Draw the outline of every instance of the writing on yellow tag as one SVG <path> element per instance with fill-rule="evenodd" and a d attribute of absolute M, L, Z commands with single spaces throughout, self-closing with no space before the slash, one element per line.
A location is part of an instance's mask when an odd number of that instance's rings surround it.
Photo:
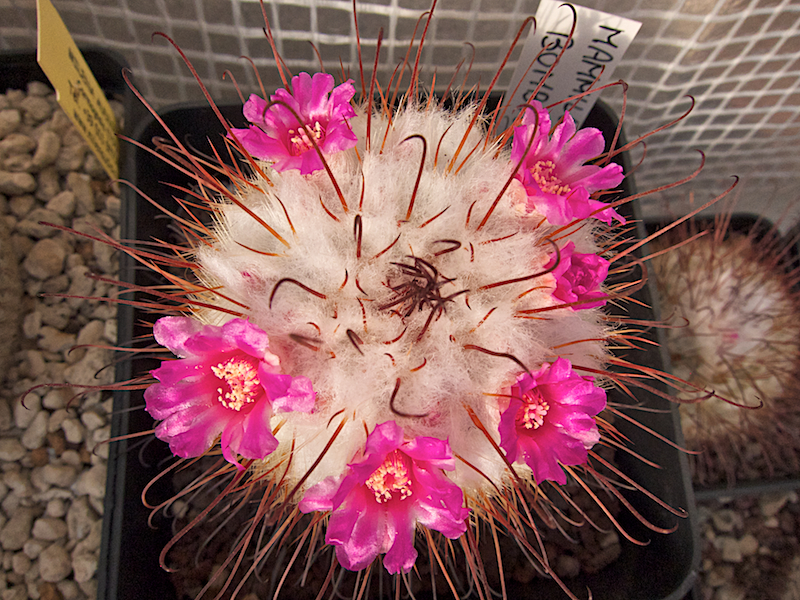
<path fill-rule="evenodd" d="M 103 92 L 55 8 L 49 0 L 37 0 L 38 39 L 37 44 L 37 61 L 56 91 L 57 101 L 87 142 L 110 177 L 115 180 L 119 174 L 119 141 L 116 136 L 117 126 L 113 112 Z"/>

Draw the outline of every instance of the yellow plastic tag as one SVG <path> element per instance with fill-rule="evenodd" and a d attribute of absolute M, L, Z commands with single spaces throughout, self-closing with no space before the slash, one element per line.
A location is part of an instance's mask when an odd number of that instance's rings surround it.
<path fill-rule="evenodd" d="M 55 8 L 49 0 L 37 0 L 38 34 L 37 61 L 55 89 L 58 102 L 87 142 L 110 177 L 115 180 L 119 174 L 119 141 L 116 135 L 117 127 L 113 112 L 103 92 Z"/>

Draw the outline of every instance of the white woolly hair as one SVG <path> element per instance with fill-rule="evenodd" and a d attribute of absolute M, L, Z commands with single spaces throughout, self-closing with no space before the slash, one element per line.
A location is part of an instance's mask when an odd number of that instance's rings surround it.
<path fill-rule="evenodd" d="M 576 310 L 566 307 L 529 315 L 518 311 L 562 304 L 552 296 L 555 280 L 551 274 L 521 279 L 542 272 L 558 247 L 573 241 L 578 252 L 596 252 L 595 233 L 587 222 L 549 240 L 555 230 L 540 214 L 524 212 L 525 190 L 514 180 L 481 228 L 480 224 L 509 179 L 513 168 L 507 151 L 488 144 L 481 123 L 470 129 L 474 106 L 457 113 L 413 107 L 399 110 L 390 123 L 384 114 L 372 114 L 370 144 L 366 143 L 367 117 L 362 107 L 350 124 L 360 141 L 357 147 L 325 158 L 347 206 L 346 210 L 326 169 L 304 177 L 297 171 L 275 172 L 262 164 L 271 181 L 255 178 L 256 189 L 243 189 L 240 201 L 284 237 L 286 246 L 241 208 L 229 203 L 221 204 L 212 247 L 199 246 L 196 255 L 205 284 L 248 306 L 248 318 L 269 334 L 271 350 L 279 356 L 284 373 L 310 378 L 318 397 L 313 413 L 277 413 L 272 420 L 282 446 L 266 462 L 284 458 L 294 443 L 288 480 L 298 482 L 319 457 L 341 419 L 347 419 L 344 429 L 305 483 L 305 488 L 328 476 L 341 474 L 363 447 L 366 436 L 376 425 L 393 419 L 403 427 L 407 438 L 424 435 L 448 440 L 455 454 L 465 460 L 450 477 L 468 493 L 491 492 L 507 475 L 507 464 L 468 415 L 468 406 L 498 443 L 497 427 L 512 384 L 526 369 L 532 372 L 561 355 L 581 367 L 602 368 L 607 349 L 598 340 L 608 336 L 600 309 Z M 402 300 L 415 281 L 422 286 L 434 282 L 435 293 L 445 300 Z M 218 325 L 231 317 L 206 310 L 199 317 Z M 425 146 L 426 152 L 418 189 L 414 192 Z M 466 140 L 454 164 L 450 164 L 465 136 Z M 520 282 L 490 286 L 519 278 Z"/>

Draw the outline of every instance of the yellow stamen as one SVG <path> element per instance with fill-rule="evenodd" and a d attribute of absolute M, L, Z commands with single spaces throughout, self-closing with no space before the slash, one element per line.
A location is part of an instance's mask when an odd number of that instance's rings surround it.
<path fill-rule="evenodd" d="M 530 429 L 537 429 L 544 424 L 544 418 L 547 414 L 550 408 L 548 403 L 543 399 L 539 393 L 527 392 L 523 398 L 526 403 L 522 419 L 525 428 Z"/>
<path fill-rule="evenodd" d="M 399 493 L 400 500 L 404 500 L 412 495 L 411 482 L 406 457 L 396 450 L 389 454 L 379 468 L 375 470 L 366 482 L 367 487 L 375 494 L 377 502 L 384 503 L 391 499 L 394 492 Z"/>
<path fill-rule="evenodd" d="M 261 389 L 256 367 L 249 361 L 239 358 L 233 358 L 211 367 L 213 374 L 227 385 L 228 391 L 221 387 L 217 388 L 218 400 L 225 407 L 233 410 L 240 411 L 244 405 L 255 402 L 257 396 Z"/>
<path fill-rule="evenodd" d="M 304 128 L 300 127 L 297 129 L 291 129 L 288 131 L 289 135 L 289 140 L 292 144 L 296 155 L 298 155 L 309 150 L 313 149 L 313 144 L 310 140 Z M 319 142 L 323 135 L 322 126 L 317 120 L 312 127 L 310 125 L 308 128 L 311 132 L 315 141 Z"/>
<path fill-rule="evenodd" d="M 554 173 L 556 165 L 550 160 L 536 162 L 529 170 L 534 179 L 544 193 L 551 193 L 559 195 L 565 195 L 571 191 L 570 186 L 561 181 Z"/>

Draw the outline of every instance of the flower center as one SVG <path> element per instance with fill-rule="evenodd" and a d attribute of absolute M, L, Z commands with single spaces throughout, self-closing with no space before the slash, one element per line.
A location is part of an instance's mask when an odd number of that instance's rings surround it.
<path fill-rule="evenodd" d="M 407 462 L 407 458 L 401 453 L 396 450 L 389 454 L 379 468 L 375 470 L 366 482 L 367 487 L 373 492 L 378 503 L 385 503 L 391 499 L 393 493 L 399 493 L 401 501 L 412 495 L 411 484 Z"/>
<path fill-rule="evenodd" d="M 529 170 L 533 178 L 543 192 L 561 195 L 568 194 L 571 190 L 569 185 L 561 181 L 554 173 L 556 165 L 552 161 L 546 160 L 544 161 L 537 161 Z"/>
<path fill-rule="evenodd" d="M 537 429 L 544 424 L 544 418 L 547 414 L 550 408 L 548 403 L 543 399 L 539 393 L 533 392 L 527 392 L 523 397 L 526 403 L 523 410 L 522 419 L 522 423 L 526 429 Z"/>
<path fill-rule="evenodd" d="M 299 129 L 288 129 L 289 140 L 292 144 L 295 156 L 299 155 L 314 148 L 313 143 L 309 138 L 304 128 L 300 127 Z M 308 128 L 317 144 L 323 138 L 324 134 L 323 128 L 319 121 L 315 121 L 313 127 L 308 124 Z"/>
<path fill-rule="evenodd" d="M 232 358 L 211 367 L 212 373 L 226 385 L 217 388 L 218 400 L 225 407 L 239 412 L 246 405 L 256 401 L 256 397 L 261 389 L 259 377 L 255 365 L 246 359 L 238 358 Z"/>

